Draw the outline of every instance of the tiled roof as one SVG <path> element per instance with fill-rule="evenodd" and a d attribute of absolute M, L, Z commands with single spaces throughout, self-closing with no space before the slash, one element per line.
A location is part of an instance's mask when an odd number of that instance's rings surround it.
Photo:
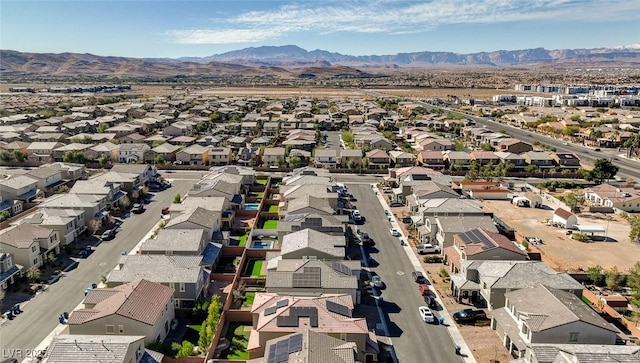
<path fill-rule="evenodd" d="M 141 253 L 151 252 L 178 251 L 192 252 L 196 254 L 200 252 L 200 248 L 206 238 L 205 237 L 205 231 L 201 229 L 168 229 L 164 228 L 159 230 L 155 238 L 149 239 L 142 243 L 140 247 Z"/>
<path fill-rule="evenodd" d="M 201 268 L 202 256 L 187 256 L 145 255 L 128 255 L 126 256 L 121 256 L 119 262 L 123 266 L 119 269 L 114 269 L 109 276 L 109 282 L 130 282 L 140 279 L 144 279 L 160 283 L 196 283 L 200 277 L 201 273 Z"/>
<path fill-rule="evenodd" d="M 285 235 L 282 241 L 281 254 L 285 255 L 292 252 L 307 248 L 315 250 L 340 258 L 344 258 L 346 241 L 344 236 L 333 236 L 307 228 L 302 230 Z"/>
<path fill-rule="evenodd" d="M 142 279 L 108 289 L 110 293 L 106 293 L 100 289 L 93 289 L 88 293 L 87 299 L 93 303 L 101 298 L 105 298 L 97 302 L 93 308 L 87 309 L 82 309 L 72 312 L 67 323 L 73 325 L 78 325 L 114 314 L 126 318 L 138 321 L 149 325 L 153 325 L 163 316 L 166 305 L 171 303 L 174 289 L 163 285 Z M 99 295 L 94 298 L 93 294 Z"/>
<path fill-rule="evenodd" d="M 19 248 L 29 248 L 36 239 L 47 239 L 54 231 L 51 229 L 28 223 L 23 223 L 12 228 L 8 228 L 0 232 L 0 242 Z"/>
<path fill-rule="evenodd" d="M 127 353 L 140 349 L 144 349 L 144 336 L 118 335 L 77 335 L 62 334 L 54 336 L 46 351 L 43 363 L 76 363 L 97 362 L 126 363 Z"/>

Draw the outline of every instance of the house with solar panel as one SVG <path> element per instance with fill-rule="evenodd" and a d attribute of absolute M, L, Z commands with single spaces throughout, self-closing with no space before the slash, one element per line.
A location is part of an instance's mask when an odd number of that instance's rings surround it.
<path fill-rule="evenodd" d="M 346 251 L 346 240 L 344 234 L 331 235 L 320 232 L 310 228 L 306 228 L 283 236 L 282 242 L 280 248 L 280 252 L 267 252 L 267 261 L 273 258 L 286 259 L 304 259 L 312 257 L 321 260 L 344 260 Z"/>
<path fill-rule="evenodd" d="M 96 335 L 128 335 L 145 336 L 144 345 L 156 342 L 163 342 L 170 330 L 171 325 L 175 315 L 173 294 L 175 290 L 162 284 L 142 279 L 111 288 L 93 289 L 88 293 L 83 301 L 83 307 L 71 313 L 68 320 L 69 334 Z"/>
<path fill-rule="evenodd" d="M 312 362 L 335 363 L 354 363 L 358 362 L 357 355 L 357 346 L 354 342 L 349 342 L 324 334 L 315 332 L 309 328 L 299 333 L 294 333 L 267 341 L 265 351 L 265 356 L 259 358 L 248 360 L 247 363 L 272 363 L 295 362 Z"/>
<path fill-rule="evenodd" d="M 144 336 L 128 335 L 77 335 L 61 334 L 54 336 L 45 353 L 42 363 L 98 362 L 125 363 L 161 363 L 164 356 L 164 354 L 145 348 Z"/>
<path fill-rule="evenodd" d="M 294 214 L 289 214 L 279 221 L 277 231 L 278 241 L 281 246 L 283 240 L 286 235 L 295 232 L 306 229 L 312 229 L 327 235 L 334 236 L 349 236 L 346 234 L 351 232 L 351 228 L 346 228 L 350 217 L 347 215 L 331 215 L 316 213 L 298 213 Z"/>
<path fill-rule="evenodd" d="M 291 354 L 301 355 L 302 350 L 312 348 L 307 345 L 300 346 L 313 332 L 315 339 L 321 339 L 314 334 L 321 334 L 342 341 L 343 348 L 349 348 L 342 351 L 348 356 L 355 349 L 357 361 L 366 362 L 373 361 L 379 352 L 376 333 L 368 329 L 366 319 L 353 317 L 354 303 L 347 294 L 325 294 L 317 296 L 292 296 L 270 293 L 257 293 L 251 309 L 252 317 L 252 330 L 248 342 L 247 349 L 251 358 L 261 357 L 266 363 L 287 362 Z M 322 348 L 325 353 L 331 354 L 331 346 Z M 327 342 L 336 342 L 331 340 Z"/>
<path fill-rule="evenodd" d="M 265 286 L 268 293 L 291 294 L 295 295 L 302 294 L 306 295 L 313 294 L 343 294 L 351 296 L 353 305 L 360 302 L 360 295 L 358 289 L 361 266 L 359 260 L 320 260 L 313 256 L 306 256 L 301 259 L 287 259 L 277 258 L 269 260 L 267 264 L 267 277 Z"/>

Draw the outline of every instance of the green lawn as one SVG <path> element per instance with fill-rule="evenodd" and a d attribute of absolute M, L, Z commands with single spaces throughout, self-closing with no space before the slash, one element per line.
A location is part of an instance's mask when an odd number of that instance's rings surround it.
<path fill-rule="evenodd" d="M 221 353 L 221 359 L 236 360 L 248 360 L 249 356 L 247 348 L 250 331 L 245 331 L 245 327 L 250 326 L 237 323 L 229 323 L 228 330 L 226 336 L 231 343 L 229 348 Z"/>
<path fill-rule="evenodd" d="M 277 229 L 278 225 L 278 221 L 276 220 L 268 220 L 264 222 L 263 229 L 271 229 L 273 230 Z"/>
<path fill-rule="evenodd" d="M 262 260 L 255 260 L 252 268 L 251 275 L 252 276 L 257 276 L 262 277 L 264 276 L 261 272 L 264 261 Z"/>
<path fill-rule="evenodd" d="M 247 307 L 251 307 L 253 303 L 255 296 L 255 292 L 246 292 L 245 294 L 245 298 L 243 302 L 242 306 Z"/>
<path fill-rule="evenodd" d="M 268 211 L 270 213 L 276 213 L 280 210 L 279 209 L 278 205 L 270 205 Z"/>
<path fill-rule="evenodd" d="M 249 231 L 242 236 L 239 237 L 239 245 L 240 247 L 244 247 L 246 245 L 249 235 Z"/>
<path fill-rule="evenodd" d="M 198 345 L 199 335 L 201 329 L 201 325 L 187 325 L 187 329 L 183 339 L 190 342 L 196 346 Z"/>
<path fill-rule="evenodd" d="M 261 185 L 266 185 L 268 180 L 269 179 L 257 179 L 256 182 L 256 184 Z"/>
<path fill-rule="evenodd" d="M 264 192 L 253 192 L 251 193 L 253 197 L 254 196 L 258 198 L 262 198 L 264 196 Z"/>

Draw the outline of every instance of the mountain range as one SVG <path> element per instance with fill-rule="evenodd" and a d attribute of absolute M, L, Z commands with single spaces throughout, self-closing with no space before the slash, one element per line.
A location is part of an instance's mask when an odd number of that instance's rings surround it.
<path fill-rule="evenodd" d="M 204 57 L 162 58 L 137 58 L 102 56 L 74 53 L 29 53 L 10 50 L 0 50 L 0 75 L 6 77 L 41 77 L 52 76 L 56 77 L 99 76 L 158 77 L 194 76 L 205 77 L 266 77 L 289 78 L 357 78 L 388 74 L 406 69 L 455 66 L 496 67 L 547 65 L 585 66 L 590 65 L 640 65 L 640 47 L 547 50 L 542 48 L 462 54 L 450 52 L 420 52 L 379 55 L 355 56 L 321 50 L 308 51 L 295 45 L 253 47 Z"/>

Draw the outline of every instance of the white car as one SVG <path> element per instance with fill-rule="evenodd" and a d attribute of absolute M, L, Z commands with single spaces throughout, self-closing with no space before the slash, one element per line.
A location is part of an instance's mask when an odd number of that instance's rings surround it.
<path fill-rule="evenodd" d="M 382 288 L 384 285 L 384 284 L 381 279 L 378 275 L 373 275 L 371 281 L 371 286 L 378 288 Z"/>
<path fill-rule="evenodd" d="M 400 232 L 395 228 L 391 228 L 390 231 L 391 235 L 395 237 L 400 237 Z"/>
<path fill-rule="evenodd" d="M 434 323 L 435 321 L 435 317 L 430 309 L 426 306 L 421 306 L 418 308 L 421 319 L 422 320 L 426 323 Z"/>

